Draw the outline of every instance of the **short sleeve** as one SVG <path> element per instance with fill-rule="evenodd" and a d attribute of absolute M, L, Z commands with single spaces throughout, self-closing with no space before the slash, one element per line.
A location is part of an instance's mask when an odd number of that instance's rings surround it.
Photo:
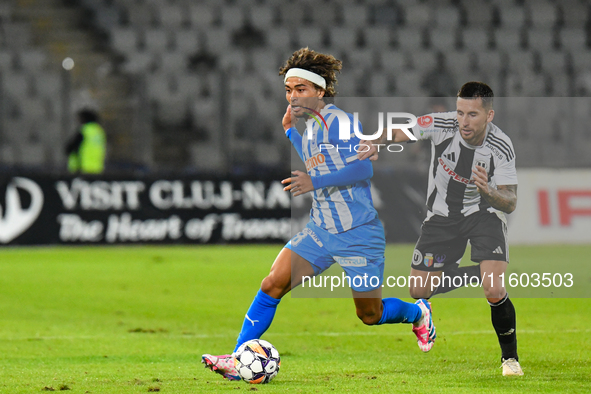
<path fill-rule="evenodd" d="M 518 181 L 517 174 L 515 166 L 515 155 L 509 160 L 507 157 L 503 158 L 495 169 L 493 175 L 496 186 L 503 185 L 517 185 Z M 513 149 L 512 144 L 510 149 L 514 150 Z"/>
<path fill-rule="evenodd" d="M 437 113 L 433 113 L 422 116 L 417 119 L 417 125 L 411 129 L 415 137 L 419 140 L 432 140 L 437 145 L 446 139 L 451 138 L 458 129 L 457 116 L 456 111 L 449 111 L 451 112 Z"/>

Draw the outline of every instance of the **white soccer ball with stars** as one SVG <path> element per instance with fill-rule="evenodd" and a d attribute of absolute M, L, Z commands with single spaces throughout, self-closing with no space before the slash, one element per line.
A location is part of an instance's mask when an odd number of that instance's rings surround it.
<path fill-rule="evenodd" d="M 276 348 L 270 343 L 264 340 L 256 339 L 245 342 L 241 345 L 234 354 L 235 358 L 235 365 L 241 378 L 246 382 L 254 384 L 262 384 L 270 382 L 277 374 L 280 368 L 280 355 Z"/>

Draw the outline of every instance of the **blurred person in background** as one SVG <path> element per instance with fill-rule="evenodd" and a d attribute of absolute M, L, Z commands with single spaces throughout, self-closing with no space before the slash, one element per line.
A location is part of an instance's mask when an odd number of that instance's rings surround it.
<path fill-rule="evenodd" d="M 99 123 L 99 117 L 96 111 L 86 108 L 81 110 L 77 113 L 78 121 L 80 126 L 77 131 L 68 142 L 66 146 L 66 154 L 68 157 L 68 169 L 70 173 L 76 173 L 99 174 L 104 171 L 104 166 L 106 150 L 106 140 L 105 133 L 102 127 Z"/>

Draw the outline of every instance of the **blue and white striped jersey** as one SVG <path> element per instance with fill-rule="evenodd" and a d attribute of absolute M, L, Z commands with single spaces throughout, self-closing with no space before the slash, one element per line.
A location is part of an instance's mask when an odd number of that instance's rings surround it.
<path fill-rule="evenodd" d="M 343 111 L 332 104 L 328 104 L 320 111 L 325 123 L 320 118 L 318 122 L 312 118 L 307 121 L 308 125 L 312 130 L 312 138 L 308 138 L 308 129 L 302 137 L 302 152 L 308 174 L 313 177 L 335 172 L 358 159 L 355 147 L 360 141 L 353 132 L 353 115 Z M 374 207 L 370 189 L 371 185 L 369 179 L 346 186 L 321 188 L 313 191 L 313 202 L 310 217 L 315 224 L 331 233 L 340 233 L 351 229 L 369 222 L 378 216 Z M 350 120 L 349 140 L 339 140 L 339 122 L 336 111 L 344 112 Z M 359 131 L 362 131 L 360 122 L 358 123 Z"/>

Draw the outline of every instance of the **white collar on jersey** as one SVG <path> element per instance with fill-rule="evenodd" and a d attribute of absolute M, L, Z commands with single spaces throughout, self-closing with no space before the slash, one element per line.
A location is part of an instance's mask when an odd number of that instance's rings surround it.
<path fill-rule="evenodd" d="M 326 89 L 326 80 L 320 75 L 310 71 L 304 69 L 298 68 L 290 68 L 285 75 L 284 82 L 287 82 L 287 79 L 291 77 L 299 77 L 307 80 L 325 89 Z"/>

